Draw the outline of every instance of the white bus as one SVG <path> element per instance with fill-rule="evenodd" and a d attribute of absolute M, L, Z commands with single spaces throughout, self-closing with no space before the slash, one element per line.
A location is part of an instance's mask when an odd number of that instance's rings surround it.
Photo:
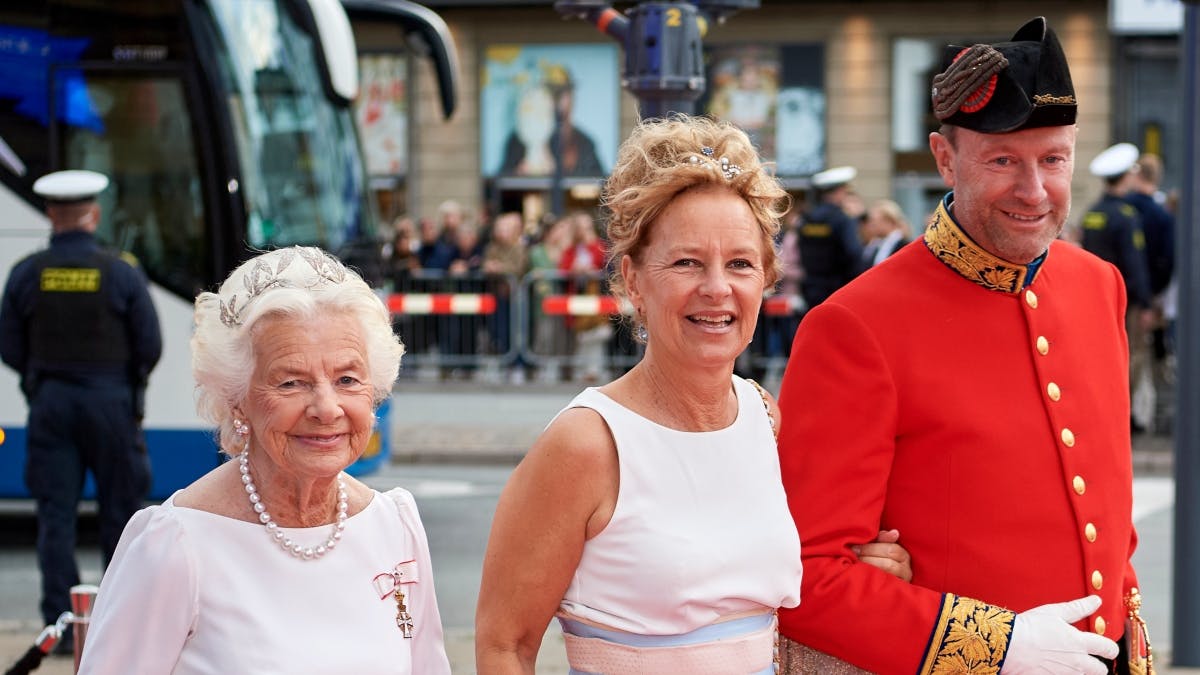
<path fill-rule="evenodd" d="M 100 197 L 104 214 L 98 235 L 108 245 L 134 254 L 148 275 L 164 338 L 163 358 L 150 376 L 144 425 L 154 476 L 151 497 L 163 498 L 218 463 L 213 434 L 195 415 L 188 349 L 193 298 L 200 290 L 211 289 L 254 250 L 304 243 L 330 250 L 371 277 L 377 270 L 376 222 L 350 103 L 357 93 L 357 55 L 347 9 L 367 12 L 374 19 L 391 15 L 432 45 L 447 116 L 453 107 L 453 47 L 443 22 L 426 9 L 398 0 L 310 0 L 32 0 L 0 8 L 0 269 L 6 274 L 18 260 L 47 244 L 50 226 L 31 187 L 35 178 L 57 169 L 90 169 L 109 175 L 112 184 Z M 27 497 L 23 481 L 27 408 L 13 371 L 0 367 L 0 498 Z M 377 434 L 359 470 L 387 456 L 387 434 Z"/>

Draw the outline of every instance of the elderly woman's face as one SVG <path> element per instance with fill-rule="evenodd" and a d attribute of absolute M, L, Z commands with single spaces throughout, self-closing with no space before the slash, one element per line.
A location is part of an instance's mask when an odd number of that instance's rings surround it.
<path fill-rule="evenodd" d="M 640 310 L 649 336 L 648 346 L 656 355 L 677 358 L 691 366 L 729 367 L 746 347 L 754 333 L 765 284 L 763 234 L 747 202 L 724 186 L 686 191 L 675 198 L 651 225 L 647 241 L 636 262 L 627 256 L 621 264 L 631 302 Z"/>
<path fill-rule="evenodd" d="M 239 408 L 251 427 L 253 448 L 264 451 L 278 472 L 292 475 L 299 480 L 331 477 L 355 461 L 365 449 L 371 434 L 374 417 L 372 388 L 369 382 L 366 350 L 361 327 L 353 317 L 338 311 L 319 314 L 315 321 L 265 317 L 254 329 L 255 366 L 247 396 Z"/>

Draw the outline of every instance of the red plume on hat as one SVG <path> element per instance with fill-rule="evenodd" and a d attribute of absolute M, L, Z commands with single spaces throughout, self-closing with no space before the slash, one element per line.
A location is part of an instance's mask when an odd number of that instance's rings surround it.
<path fill-rule="evenodd" d="M 979 44 L 969 47 L 951 45 L 946 48 L 941 71 L 933 80 L 932 101 L 935 116 L 944 124 L 958 126 L 984 133 L 1004 133 L 1026 128 L 1075 124 L 1077 106 L 1068 65 L 1060 43 L 1044 17 L 1037 17 L 1020 28 L 1010 41 L 992 44 Z"/>

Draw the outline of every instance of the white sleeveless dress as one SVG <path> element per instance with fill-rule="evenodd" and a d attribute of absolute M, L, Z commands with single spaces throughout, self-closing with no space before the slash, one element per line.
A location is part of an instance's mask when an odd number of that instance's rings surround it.
<path fill-rule="evenodd" d="M 589 623 L 641 636 L 673 636 L 695 631 L 732 616 L 742 616 L 798 605 L 801 576 L 800 544 L 782 486 L 774 437 L 761 396 L 752 384 L 736 376 L 731 379 L 738 399 L 738 416 L 731 426 L 712 432 L 683 432 L 661 426 L 630 411 L 594 388 L 586 389 L 567 406 L 593 409 L 605 419 L 618 451 L 620 488 L 614 512 L 606 529 L 585 544 L 582 557 L 560 607 L 561 612 Z"/>

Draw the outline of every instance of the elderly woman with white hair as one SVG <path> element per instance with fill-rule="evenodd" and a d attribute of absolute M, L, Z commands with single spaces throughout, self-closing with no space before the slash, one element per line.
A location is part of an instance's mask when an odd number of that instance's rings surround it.
<path fill-rule="evenodd" d="M 100 588 L 81 665 L 80 673 L 449 673 L 425 533 L 411 494 L 401 488 L 379 493 L 343 473 L 363 452 L 373 431 L 375 409 L 390 393 L 404 348 L 392 332 L 388 311 L 362 279 L 320 249 L 295 247 L 260 254 L 235 270 L 216 293 L 203 293 L 196 299 L 192 345 L 199 413 L 217 426 L 221 450 L 233 458 L 158 505 L 139 512 L 128 525 Z"/>

